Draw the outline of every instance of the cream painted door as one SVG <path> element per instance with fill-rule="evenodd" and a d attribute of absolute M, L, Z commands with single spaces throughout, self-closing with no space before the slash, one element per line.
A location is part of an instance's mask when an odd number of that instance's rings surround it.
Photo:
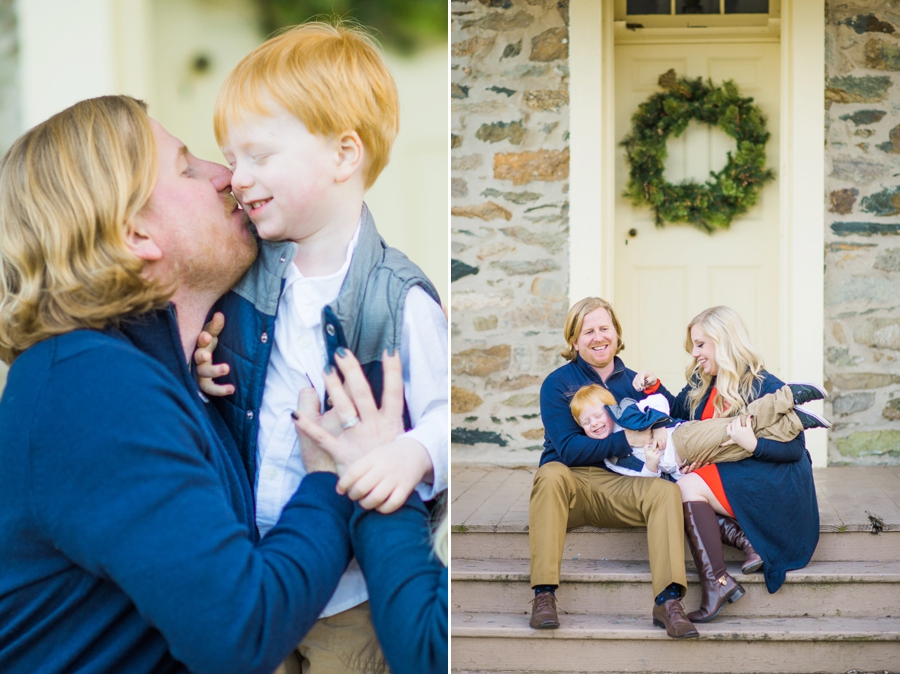
<path fill-rule="evenodd" d="M 779 373 L 780 300 L 779 295 L 779 189 L 777 179 L 779 136 L 779 47 L 778 43 L 682 44 L 623 44 L 615 47 L 616 141 L 620 142 L 630 131 L 632 115 L 642 101 L 658 90 L 657 77 L 672 68 L 681 76 L 711 78 L 715 84 L 732 78 L 745 96 L 753 97 L 767 117 L 771 137 L 767 147 L 767 165 L 776 169 L 776 180 L 765 187 L 755 208 L 731 224 L 730 230 L 709 235 L 681 223 L 656 229 L 650 209 L 636 209 L 622 196 L 628 169 L 623 150 L 617 150 L 616 177 L 615 268 L 615 304 L 628 349 L 622 354 L 630 367 L 655 371 L 671 391 L 676 392 L 685 384 L 684 372 L 691 359 L 684 349 L 685 328 L 690 319 L 706 308 L 724 303 L 737 311 L 747 325 L 752 341 L 764 356 L 768 370 Z M 681 138 L 669 140 L 666 177 L 672 183 L 689 177 L 704 183 L 710 171 L 724 167 L 727 152 L 734 149 L 734 140 L 719 130 L 693 121 Z"/>

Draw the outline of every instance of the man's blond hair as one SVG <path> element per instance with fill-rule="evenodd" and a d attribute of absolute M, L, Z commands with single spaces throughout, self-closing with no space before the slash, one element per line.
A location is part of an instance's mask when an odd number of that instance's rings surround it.
<path fill-rule="evenodd" d="M 220 146 L 225 144 L 230 126 L 240 125 L 244 113 L 271 115 L 268 100 L 275 102 L 300 120 L 311 133 L 330 138 L 347 131 L 356 131 L 366 151 L 363 172 L 366 189 L 372 185 L 388 162 L 391 148 L 399 129 L 399 99 L 395 83 L 374 40 L 360 27 L 338 23 L 311 22 L 290 28 L 265 42 L 244 58 L 227 77 L 219 93 L 214 112 L 214 132 Z"/>
<path fill-rule="evenodd" d="M 591 384 L 582 387 L 575 393 L 570 402 L 570 409 L 574 418 L 579 425 L 581 424 L 580 417 L 587 408 L 612 405 L 616 405 L 617 402 L 613 394 L 607 389 L 597 384 Z"/>
<path fill-rule="evenodd" d="M 17 139 L 0 162 L 0 359 L 9 364 L 28 347 L 42 340 L 82 328 L 102 329 L 125 315 L 140 313 L 164 305 L 171 293 L 141 276 L 144 264 L 125 245 L 130 222 L 147 202 L 156 183 L 158 162 L 155 142 L 145 104 L 127 96 L 107 96 L 80 102 L 36 126 Z"/>

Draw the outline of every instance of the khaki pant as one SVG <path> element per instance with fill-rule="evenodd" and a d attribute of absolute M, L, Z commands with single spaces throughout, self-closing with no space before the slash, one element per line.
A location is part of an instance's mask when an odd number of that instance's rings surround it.
<path fill-rule="evenodd" d="M 652 584 L 654 597 L 672 582 L 687 587 L 685 575 L 683 517 L 680 490 L 675 484 L 664 480 L 622 476 L 597 467 L 570 468 L 559 462 L 551 462 L 540 467 L 535 475 L 529 508 L 529 534 L 532 585 L 559 585 L 560 571 L 567 528 L 583 526 L 614 527 L 647 527 Z"/>
<path fill-rule="evenodd" d="M 803 430 L 802 424 L 794 409 L 793 394 L 788 386 L 784 386 L 775 393 L 762 396 L 749 404 L 744 412 L 738 417 L 717 418 L 699 421 L 689 421 L 676 427 L 671 436 L 682 465 L 698 462 L 703 463 L 716 463 L 740 461 L 753 455 L 737 445 L 719 446 L 729 439 L 725 432 L 728 425 L 739 417 L 745 424 L 747 415 L 752 415 L 752 427 L 757 438 L 766 438 L 781 442 L 791 441 Z"/>
<path fill-rule="evenodd" d="M 274 674 L 338 674 L 357 672 L 365 674 L 389 674 L 389 670 L 374 631 L 368 601 L 346 611 L 318 620 L 293 654 L 276 670 Z"/>

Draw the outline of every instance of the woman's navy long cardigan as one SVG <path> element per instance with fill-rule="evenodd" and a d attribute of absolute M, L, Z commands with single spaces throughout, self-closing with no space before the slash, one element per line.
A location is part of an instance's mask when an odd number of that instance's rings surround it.
<path fill-rule="evenodd" d="M 804 437 L 803 433 L 790 442 L 778 442 L 768 439 L 760 439 L 752 457 L 736 462 L 718 464 L 719 473 L 727 498 L 738 521 L 756 550 L 764 560 L 763 570 L 768 591 L 773 594 L 784 583 L 786 571 L 802 568 L 808 564 L 817 545 L 819 534 L 819 516 L 810 456 L 806 450 Z M 691 416 L 687 397 L 691 387 L 689 383 L 678 395 L 672 407 L 672 417 L 680 419 L 699 419 L 709 397 L 709 391 Z M 762 371 L 763 380 L 755 385 L 751 400 L 776 391 L 784 386 L 783 382 L 766 371 Z"/>

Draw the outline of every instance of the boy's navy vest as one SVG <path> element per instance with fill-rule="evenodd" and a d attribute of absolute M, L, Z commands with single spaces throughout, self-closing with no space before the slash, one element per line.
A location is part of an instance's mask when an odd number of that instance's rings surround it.
<path fill-rule="evenodd" d="M 213 399 L 239 445 L 251 485 L 256 485 L 256 461 L 259 412 L 272 345 L 277 308 L 287 272 L 296 252 L 296 244 L 289 242 L 274 243 L 262 242 L 257 261 L 233 289 L 216 304 L 212 311 L 223 311 L 226 321 L 215 353 L 215 362 L 229 363 L 232 372 L 216 381 L 235 385 L 234 395 Z M 381 358 L 385 349 L 395 353 L 399 352 L 402 331 L 404 302 L 411 287 L 420 285 L 435 301 L 441 303 L 437 291 L 422 271 L 401 252 L 388 246 L 378 233 L 368 208 L 364 206 L 360 235 L 347 274 L 336 301 L 324 308 L 322 325 L 329 360 L 338 346 L 348 347 L 360 362 L 379 404 L 382 390 Z M 409 417 L 405 412 L 405 425 L 409 429 Z"/>

